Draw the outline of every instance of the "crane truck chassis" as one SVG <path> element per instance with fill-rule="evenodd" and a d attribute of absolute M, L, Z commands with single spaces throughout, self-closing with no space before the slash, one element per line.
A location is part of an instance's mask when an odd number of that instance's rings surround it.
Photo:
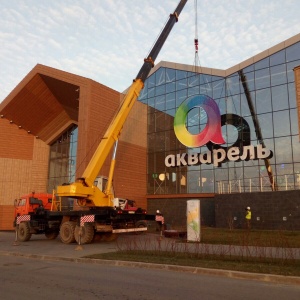
<path fill-rule="evenodd" d="M 84 244 L 91 243 L 97 234 L 103 241 L 111 241 L 116 238 L 118 233 L 131 232 L 139 233 L 147 230 L 149 220 L 153 221 L 155 217 L 147 214 L 145 210 L 136 207 L 133 200 L 115 198 L 115 203 L 120 202 L 119 206 L 111 207 L 97 207 L 93 209 L 85 210 L 52 210 L 54 201 L 53 194 L 38 194 L 32 193 L 15 200 L 15 219 L 14 224 L 18 241 L 24 242 L 29 240 L 32 234 L 45 234 L 46 238 L 50 239 L 54 239 L 59 235 L 62 242 L 66 244 L 72 243 L 76 241 L 79 244 Z"/>
<path fill-rule="evenodd" d="M 147 221 L 156 219 L 154 215 L 148 215 L 145 210 L 128 206 L 129 200 L 119 201 L 114 196 L 112 184 L 115 162 L 116 151 L 120 134 L 127 117 L 138 97 L 161 49 L 178 18 L 187 0 L 180 0 L 179 4 L 169 18 L 151 50 L 145 59 L 141 68 L 125 96 L 121 105 L 81 177 L 74 182 L 57 186 L 53 194 L 29 194 L 15 200 L 15 216 L 14 225 L 16 229 L 16 236 L 19 241 L 28 241 L 32 234 L 39 234 L 44 233 L 48 239 L 55 239 L 59 234 L 62 242 L 67 244 L 75 241 L 80 244 L 91 243 L 96 233 L 100 234 L 104 240 L 113 240 L 119 232 L 139 232 L 147 230 Z M 104 184 L 104 180 L 96 180 L 101 169 L 114 144 L 114 149 L 108 177 Z M 61 210 L 62 199 L 75 199 L 81 210 Z"/>

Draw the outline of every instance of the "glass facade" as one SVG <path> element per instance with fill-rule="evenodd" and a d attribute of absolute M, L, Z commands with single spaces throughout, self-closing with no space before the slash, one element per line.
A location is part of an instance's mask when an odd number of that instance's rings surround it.
<path fill-rule="evenodd" d="M 73 126 L 63 133 L 50 147 L 49 169 L 48 184 L 47 192 L 51 193 L 58 185 L 62 185 L 64 183 L 74 182 L 76 173 L 76 155 L 77 151 L 78 131 L 77 125 L 73 125 Z"/>
<path fill-rule="evenodd" d="M 197 73 L 161 67 L 146 80 L 145 86 L 138 100 L 148 105 L 148 127 L 147 174 L 148 194 L 226 193 L 300 189 L 300 150 L 294 74 L 293 68 L 300 65 L 300 43 L 296 43 L 227 77 L 223 77 Z M 174 116 L 179 106 L 189 97 L 195 95 L 205 95 L 213 98 L 219 108 L 222 119 L 222 135 L 227 144 L 221 145 L 228 149 L 234 145 L 245 146 L 245 141 L 249 138 L 250 144 L 255 147 L 262 145 L 273 152 L 273 156 L 269 159 L 231 161 L 226 159 L 219 167 L 212 164 L 187 165 L 180 167 L 165 167 L 165 158 L 171 154 L 195 153 L 204 154 L 211 150 L 209 143 L 203 146 L 195 148 L 190 148 L 182 144 L 177 138 L 174 132 Z M 190 108 L 186 120 L 185 125 L 190 134 L 198 134 L 204 129 L 208 121 L 206 110 L 201 107 Z M 241 129 L 245 124 L 249 125 L 250 132 L 249 137 L 244 138 L 245 130 Z"/>

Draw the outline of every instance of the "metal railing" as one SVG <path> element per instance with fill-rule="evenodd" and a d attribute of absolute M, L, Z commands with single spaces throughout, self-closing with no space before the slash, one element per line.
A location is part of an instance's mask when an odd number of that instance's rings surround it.
<path fill-rule="evenodd" d="M 266 177 L 259 177 L 239 179 L 232 180 L 216 181 L 216 189 L 217 193 L 222 194 L 236 193 L 255 192 L 259 192 L 272 191 L 276 190 L 279 191 L 296 190 L 300 189 L 300 174 L 287 174 L 285 175 L 278 175 L 273 179 L 275 179 L 273 185 L 270 185 L 269 177 L 265 176 Z M 275 190 L 274 185 L 277 185 Z"/>

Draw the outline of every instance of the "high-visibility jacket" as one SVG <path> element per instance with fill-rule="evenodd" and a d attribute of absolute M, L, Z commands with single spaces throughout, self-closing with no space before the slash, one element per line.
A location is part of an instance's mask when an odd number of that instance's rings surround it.
<path fill-rule="evenodd" d="M 247 220 L 251 220 L 251 211 L 248 210 L 245 217 Z"/>

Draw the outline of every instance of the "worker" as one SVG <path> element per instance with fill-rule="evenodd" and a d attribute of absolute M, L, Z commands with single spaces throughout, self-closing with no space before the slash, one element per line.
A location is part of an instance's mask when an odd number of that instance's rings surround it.
<path fill-rule="evenodd" d="M 251 229 L 251 218 L 252 216 L 250 207 L 249 206 L 245 208 L 246 212 L 245 216 L 246 224 L 247 229 Z"/>
<path fill-rule="evenodd" d="M 161 212 L 159 211 L 161 210 L 157 210 L 156 213 L 155 219 L 157 227 L 156 225 L 156 231 L 162 232 L 163 228 L 164 220 L 164 218 Z"/>

